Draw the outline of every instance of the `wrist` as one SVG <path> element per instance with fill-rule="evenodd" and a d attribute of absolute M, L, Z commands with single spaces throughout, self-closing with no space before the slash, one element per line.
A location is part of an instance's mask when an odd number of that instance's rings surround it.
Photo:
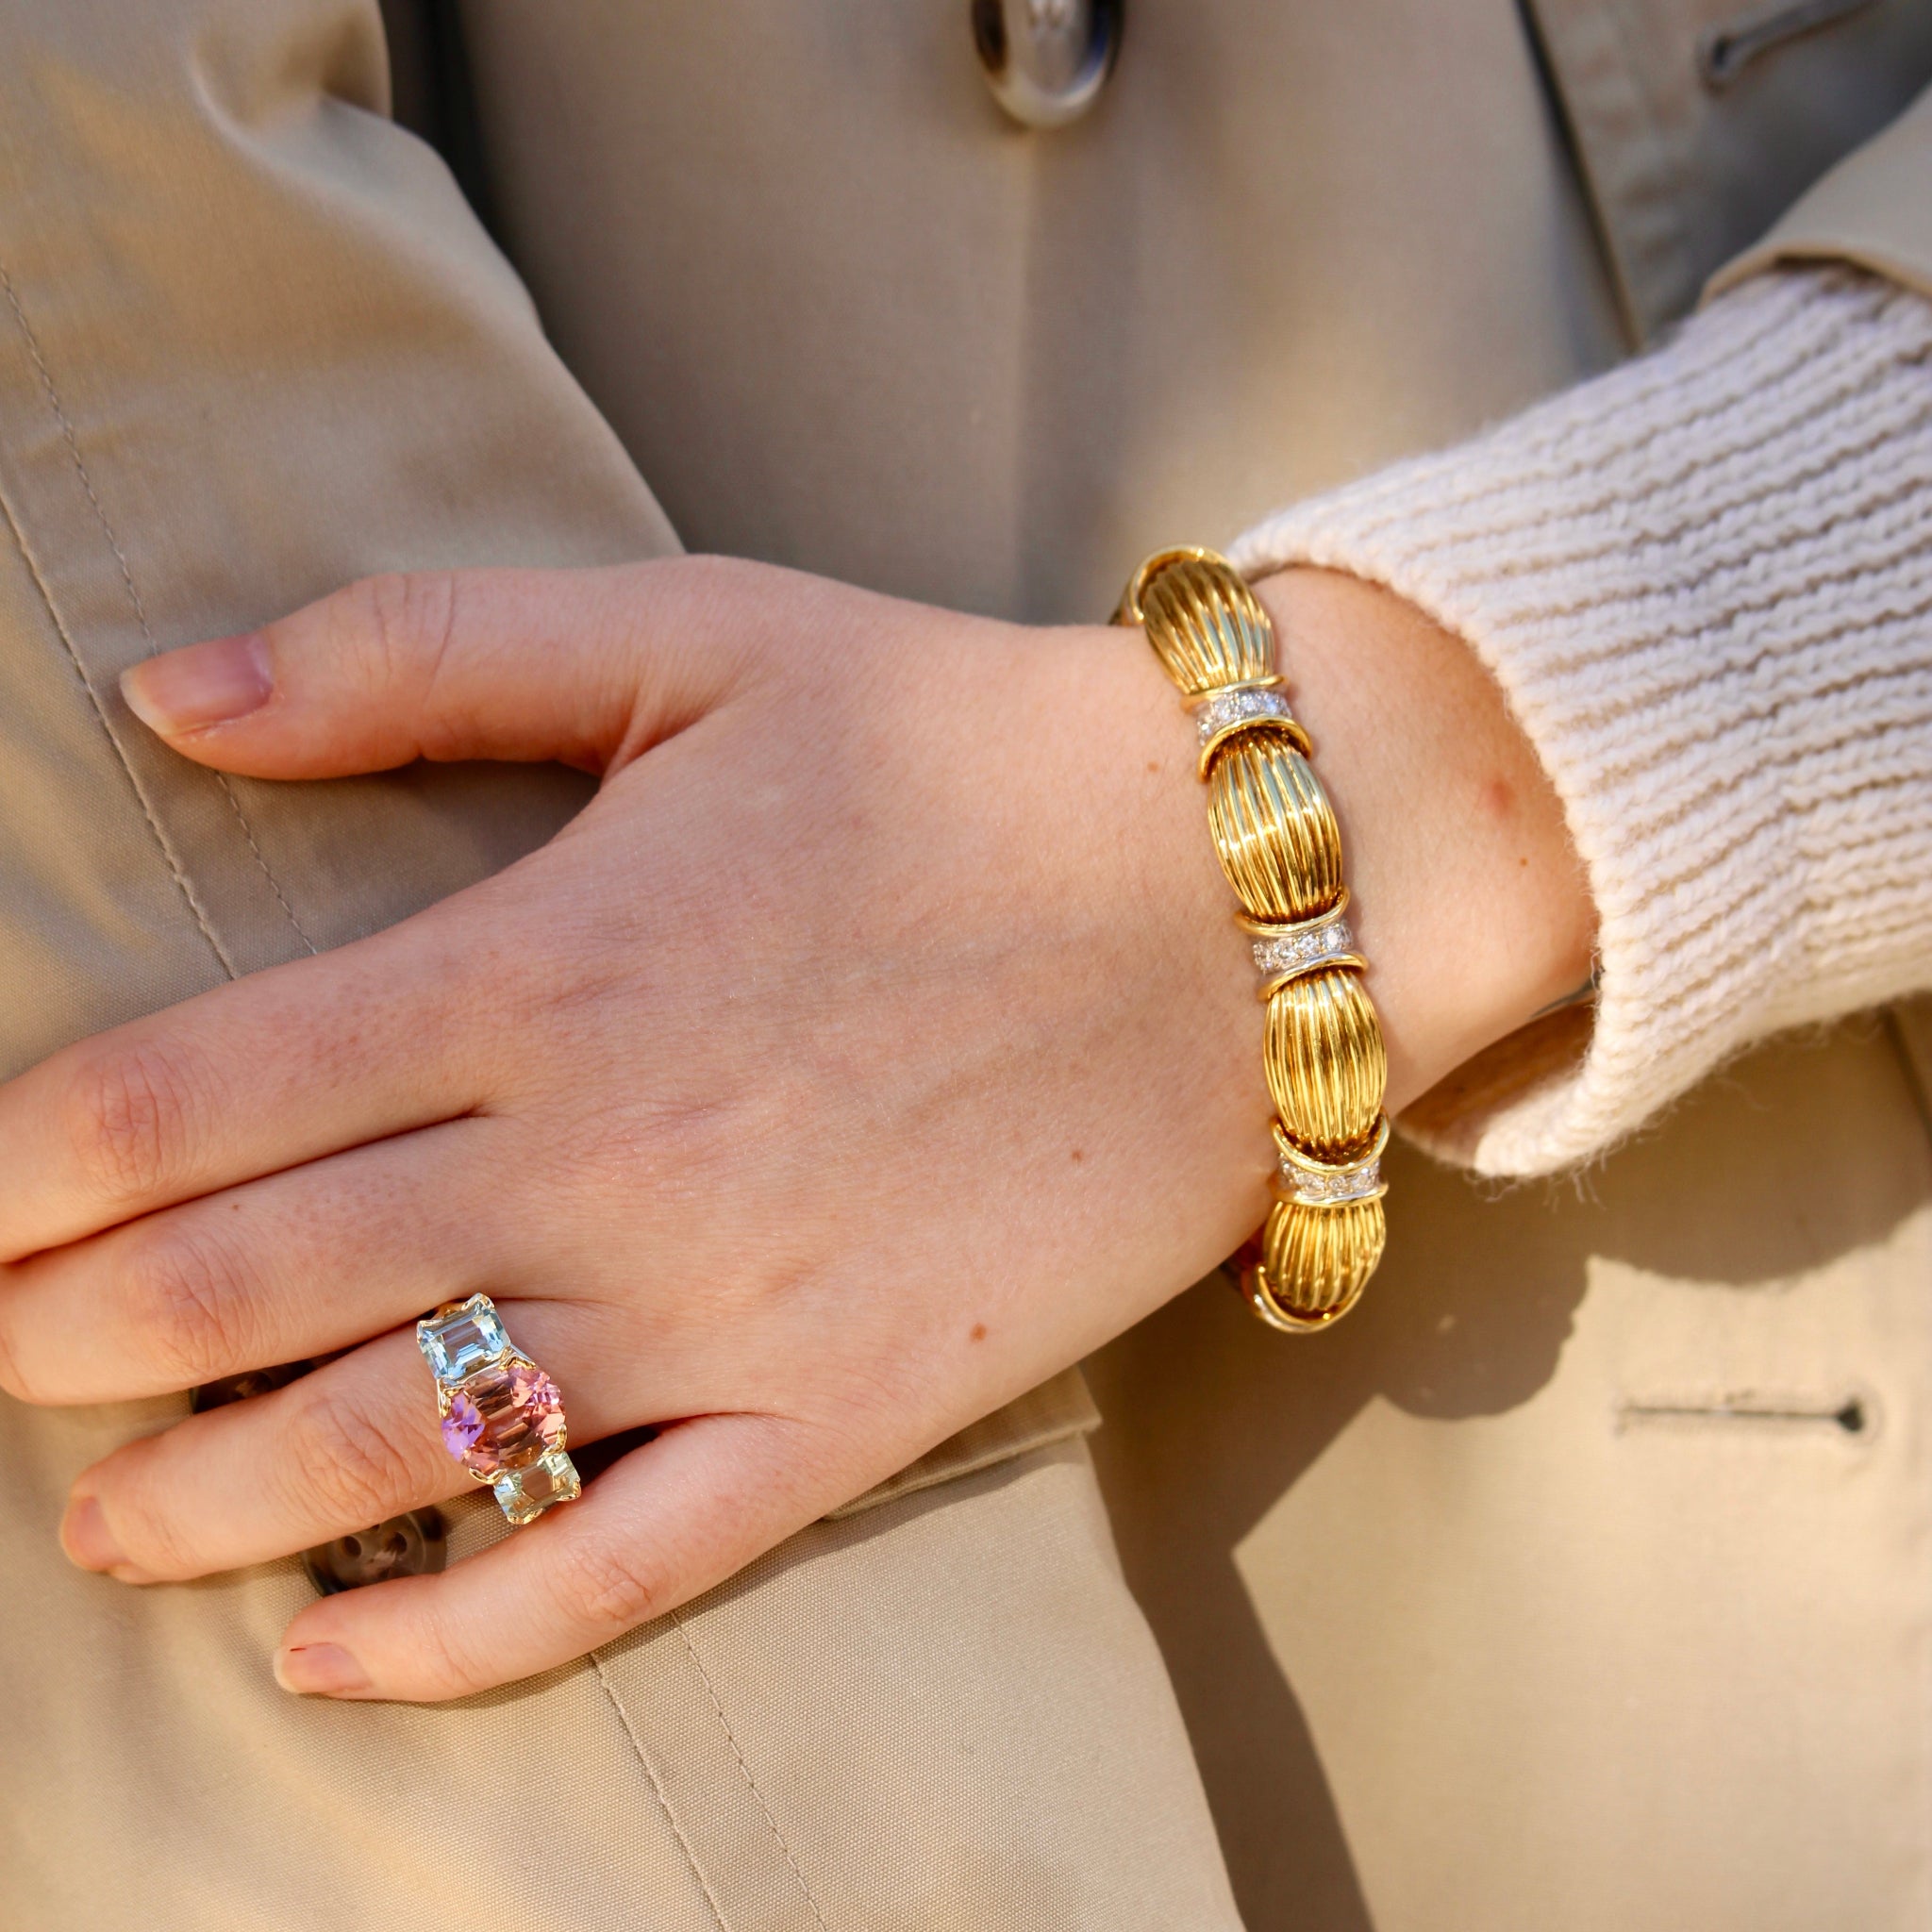
<path fill-rule="evenodd" d="M 1463 1062 L 1574 989 L 1589 974 L 1594 929 L 1593 907 L 1553 787 L 1493 680 L 1468 646 L 1393 593 L 1359 579 L 1313 569 L 1288 569 L 1256 586 L 1279 636 L 1280 662 L 1341 823 L 1354 897 L 1351 915 L 1388 1041 L 1390 1111 L 1399 1111 Z"/>
<path fill-rule="evenodd" d="M 1094 1238 L 1111 1254 L 1131 1256 L 1130 1320 L 1234 1250 L 1268 1214 L 1276 1162 L 1262 1052 L 1265 1025 L 1248 941 L 1210 838 L 1193 728 L 1156 655 L 1129 631 L 1091 625 L 1058 631 L 1050 652 L 1020 633 L 1008 674 L 965 684 L 1019 730 L 987 720 L 1005 772 L 987 796 L 1026 805 L 1018 822 L 1053 830 L 1036 901 L 1024 859 L 997 867 L 1008 917 L 1016 896 L 1038 974 L 1077 978 L 1096 1017 L 1092 1052 L 1119 1076 L 1110 1105 L 1120 1159 L 1103 1183 L 1090 1157 L 1068 1178 L 1062 1211 L 1084 1199 L 1099 1213 Z M 1395 1112 L 1587 976 L 1593 933 L 1591 903 L 1555 796 L 1534 752 L 1474 654 L 1402 600 L 1356 579 L 1297 569 L 1256 587 L 1277 629 L 1279 665 L 1341 828 L 1353 928 L 1389 1049 L 1388 1110 Z M 1110 1330 L 1123 1314 L 1120 1267 L 1098 1285 Z"/>

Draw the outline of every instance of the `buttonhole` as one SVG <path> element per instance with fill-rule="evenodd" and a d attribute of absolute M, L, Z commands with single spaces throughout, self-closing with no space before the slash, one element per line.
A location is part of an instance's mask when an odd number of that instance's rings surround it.
<path fill-rule="evenodd" d="M 1876 1421 L 1875 1404 L 1870 1394 L 1853 1392 L 1834 1398 L 1769 1398 L 1744 1394 L 1676 1401 L 1622 1401 L 1615 1409 L 1618 1430 L 1671 1424 L 1714 1424 L 1836 1431 L 1847 1437 L 1861 1437 L 1873 1431 Z"/>
<path fill-rule="evenodd" d="M 1729 24 L 1706 33 L 1698 42 L 1696 60 L 1699 75 L 1707 90 L 1718 92 L 1730 86 L 1743 70 L 1758 57 L 1793 39 L 1835 24 L 1872 6 L 1874 0 L 1776 0 L 1740 14 Z"/>

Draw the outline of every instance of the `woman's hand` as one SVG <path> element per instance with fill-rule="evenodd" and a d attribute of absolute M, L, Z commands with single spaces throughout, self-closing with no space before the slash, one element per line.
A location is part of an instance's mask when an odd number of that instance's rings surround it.
<path fill-rule="evenodd" d="M 757 565 L 686 560 L 605 572 L 434 574 L 359 584 L 257 634 L 177 651 L 129 675 L 129 700 L 182 753 L 233 773 L 300 779 L 446 758 L 562 759 L 603 774 L 596 801 L 541 852 L 380 936 L 251 977 L 65 1051 L 0 1091 L 0 1384 L 36 1403 L 96 1403 L 175 1391 L 255 1367 L 348 1350 L 297 1383 L 129 1444 L 78 1478 L 62 1535 L 75 1560 L 133 1582 L 188 1578 L 290 1553 L 468 1487 L 439 1441 L 432 1388 L 408 1325 L 429 1307 L 482 1290 L 565 1391 L 574 1442 L 665 1424 L 564 1509 L 448 1573 L 318 1601 L 291 1624 L 276 1668 L 289 1688 L 366 1697 L 442 1699 L 557 1665 L 686 1599 L 1106 1340 L 1215 1265 L 1262 1218 L 1271 1152 L 1254 979 L 1209 847 L 1189 721 L 1138 635 L 1097 627 L 1039 632 L 924 609 Z M 1467 652 L 1377 592 L 1308 575 L 1274 584 L 1292 679 L 1350 841 L 1360 935 L 1388 1025 L 1397 1104 L 1579 976 L 1589 924 L 1557 815 L 1532 758 Z"/>

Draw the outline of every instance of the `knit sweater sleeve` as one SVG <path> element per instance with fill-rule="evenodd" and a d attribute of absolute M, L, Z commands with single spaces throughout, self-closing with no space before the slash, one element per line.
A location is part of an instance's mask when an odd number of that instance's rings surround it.
<path fill-rule="evenodd" d="M 1492 1175 L 1551 1172 L 1603 1152 L 1736 1052 L 1778 1029 L 1834 1017 L 1932 984 L 1932 302 L 1849 269 L 1768 274 L 1716 300 L 1658 350 L 1545 403 L 1466 445 L 1411 461 L 1274 516 L 1240 540 L 1234 558 L 1252 576 L 1291 562 L 1327 566 L 1383 582 L 1463 637 L 1490 666 L 1554 781 L 1592 888 L 1599 919 L 1597 1009 L 1585 1048 L 1501 1097 L 1479 1081 L 1466 1111 L 1428 1109 L 1437 1150 Z"/>

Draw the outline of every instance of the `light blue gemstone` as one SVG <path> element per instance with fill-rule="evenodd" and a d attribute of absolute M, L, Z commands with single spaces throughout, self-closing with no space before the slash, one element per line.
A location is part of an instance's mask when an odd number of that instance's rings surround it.
<path fill-rule="evenodd" d="M 417 1343 L 440 1381 L 451 1387 L 510 1352 L 510 1342 L 488 1296 L 476 1295 L 445 1315 L 418 1323 Z"/>
<path fill-rule="evenodd" d="M 581 1494 L 580 1477 L 566 1450 L 552 1450 L 527 1467 L 504 1473 L 491 1486 L 502 1511 L 512 1526 L 521 1526 L 532 1521 L 552 1506 L 575 1500 Z"/>

